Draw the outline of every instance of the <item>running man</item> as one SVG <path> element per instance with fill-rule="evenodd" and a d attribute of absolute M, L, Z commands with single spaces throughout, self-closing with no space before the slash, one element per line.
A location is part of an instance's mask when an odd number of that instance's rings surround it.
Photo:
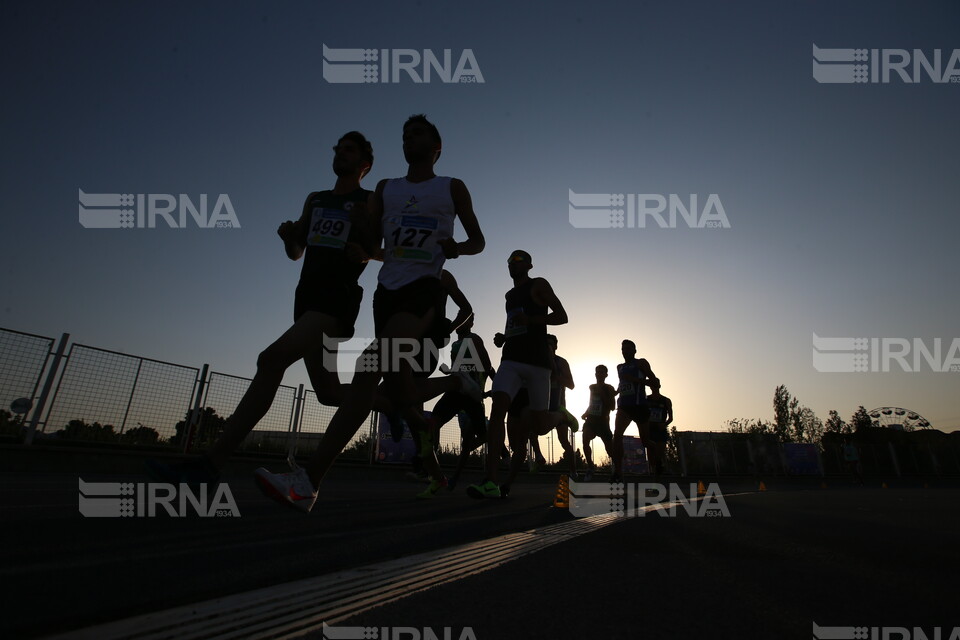
<path fill-rule="evenodd" d="M 664 474 L 666 455 L 665 457 L 666 444 L 669 439 L 668 428 L 673 419 L 672 400 L 660 393 L 660 379 L 654 378 L 647 383 L 652 392 L 647 396 L 646 401 L 649 411 L 649 442 L 645 441 L 649 460 L 654 474 L 659 475 Z"/>
<path fill-rule="evenodd" d="M 306 466 L 289 473 L 275 474 L 260 468 L 256 473 L 258 484 L 270 496 L 306 512 L 312 509 L 320 483 L 330 467 L 370 413 L 381 376 L 386 383 L 385 390 L 390 402 L 401 411 L 414 431 L 427 428 L 423 417 L 414 408 L 417 401 L 412 368 L 409 361 L 389 362 L 393 339 L 424 339 L 443 310 L 438 307 L 444 299 L 440 275 L 446 260 L 482 252 L 485 243 L 467 188 L 460 179 L 437 176 L 433 168 L 441 153 L 442 143 L 438 129 L 422 115 L 410 116 L 403 126 L 403 150 L 409 169 L 405 177 L 380 181 L 367 206 L 371 217 L 381 230 L 383 264 L 379 272 L 373 307 L 377 341 L 360 356 L 352 383 L 318 447 Z M 428 470 L 435 474 L 428 491 L 435 493 L 446 483 L 431 452 Z M 454 224 L 458 217 L 467 235 L 467 241 L 457 243 L 453 238 Z M 374 354 L 379 358 L 380 370 L 366 371 L 363 364 Z"/>
<path fill-rule="evenodd" d="M 352 131 L 343 135 L 334 147 L 333 170 L 337 179 L 332 190 L 309 193 L 299 219 L 282 223 L 276 231 L 283 241 L 286 254 L 292 261 L 304 258 L 294 304 L 294 324 L 279 338 L 258 355 L 256 374 L 233 414 L 227 419 L 223 432 L 214 445 L 197 460 L 176 466 L 148 460 L 151 473 L 165 482 L 217 483 L 220 470 L 246 436 L 269 410 L 287 368 L 298 360 L 303 359 L 318 399 L 323 404 L 338 405 L 344 396 L 337 373 L 323 366 L 323 336 L 346 339 L 352 337 L 363 293 L 358 280 L 366 265 L 361 255 L 373 253 L 376 237 L 367 215 L 367 201 L 371 192 L 360 187 L 360 182 L 373 166 L 373 147 L 361 133 Z"/>
<path fill-rule="evenodd" d="M 622 340 L 621 352 L 625 361 L 617 366 L 619 379 L 618 394 L 612 457 L 614 466 L 614 471 L 610 482 L 622 482 L 622 468 L 624 451 L 623 444 L 623 437 L 628 426 L 633 422 L 637 424 L 640 437 L 645 446 L 649 441 L 648 424 L 649 411 L 645 399 L 645 388 L 649 380 L 655 377 L 646 359 L 636 359 L 637 350 L 635 343 L 629 340 Z"/>
<path fill-rule="evenodd" d="M 557 337 L 551 333 L 547 336 L 553 362 L 551 377 L 550 397 L 548 410 L 553 414 L 550 419 L 551 429 L 555 427 L 559 431 L 564 430 L 569 426 L 574 433 L 579 429 L 579 425 L 574 418 L 570 424 L 569 414 L 566 410 L 565 395 L 565 389 L 574 389 L 575 385 L 568 362 L 562 357 L 557 355 L 558 341 Z M 546 463 L 540 447 L 539 436 L 531 434 L 530 443 L 534 456 L 535 468 Z"/>
<path fill-rule="evenodd" d="M 616 390 L 610 385 L 605 382 L 608 375 L 608 368 L 602 364 L 595 367 L 596 384 L 590 385 L 590 398 L 588 408 L 581 417 L 584 421 L 583 430 L 583 440 L 584 454 L 587 465 L 587 471 L 583 480 L 589 483 L 592 479 L 595 466 L 592 453 L 591 442 L 595 437 L 599 437 L 603 443 L 608 457 L 612 458 L 612 434 L 609 420 L 610 414 L 616 403 Z"/>
<path fill-rule="evenodd" d="M 512 452 L 511 476 L 526 458 L 527 440 L 532 432 L 543 432 L 549 418 L 550 379 L 552 364 L 547 337 L 547 325 L 562 325 L 568 322 L 567 314 L 548 281 L 543 278 L 530 278 L 528 274 L 533 265 L 531 256 L 526 251 L 516 250 L 508 257 L 508 270 L 515 286 L 505 296 L 507 319 L 504 333 L 496 333 L 494 340 L 495 345 L 503 349 L 500 365 L 493 383 L 492 406 L 488 430 L 487 476 L 480 484 L 468 486 L 468 493 L 475 498 L 498 498 L 502 495 L 497 482 L 499 457 L 491 454 L 502 447 L 505 429 L 504 420 L 512 401 L 521 387 L 526 387 L 529 397 L 529 411 L 518 427 L 510 429 L 509 439 Z"/>
<path fill-rule="evenodd" d="M 429 420 L 434 437 L 434 441 L 438 443 L 440 430 L 454 417 L 462 411 L 466 419 L 461 421 L 461 426 L 466 428 L 461 431 L 461 451 L 456 469 L 449 480 L 449 489 L 454 488 L 471 452 L 486 442 L 487 432 L 485 410 L 482 399 L 478 399 L 458 391 L 447 391 L 434 406 Z M 493 378 L 495 374 L 488 353 L 480 336 L 472 332 L 475 317 L 471 316 L 457 328 L 458 339 L 451 345 L 452 371 L 468 375 L 482 392 L 485 386 L 487 377 Z"/>

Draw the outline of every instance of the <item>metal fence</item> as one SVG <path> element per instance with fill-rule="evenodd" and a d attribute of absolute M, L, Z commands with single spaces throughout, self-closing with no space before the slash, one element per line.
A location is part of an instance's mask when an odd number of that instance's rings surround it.
<path fill-rule="evenodd" d="M 74 343 L 63 357 L 69 334 L 63 334 L 54 353 L 55 339 L 6 329 L 0 331 L 0 436 L 31 442 L 34 426 L 43 438 L 64 441 L 165 446 L 179 450 L 200 448 L 211 443 L 226 419 L 234 412 L 252 380 L 242 377 L 185 366 Z M 847 473 L 840 444 L 824 439 L 823 445 L 799 472 L 794 450 L 789 451 L 771 435 L 698 432 L 678 432 L 674 441 L 684 475 L 780 475 L 811 472 L 811 460 L 816 473 Z M 267 414 L 241 444 L 240 450 L 267 453 L 308 455 L 315 450 L 336 409 L 320 404 L 312 390 L 281 385 Z M 857 442 L 863 473 L 871 475 L 960 475 L 960 438 L 932 432 L 933 438 L 897 438 L 888 442 Z M 377 416 L 369 414 L 344 452 L 344 457 L 371 461 Z M 460 453 L 460 431 L 452 420 L 441 433 L 440 449 L 449 453 Z M 14 417 L 6 408 L 19 397 L 33 400 L 32 413 Z M 552 440 L 547 438 L 544 453 L 554 460 Z"/>
<path fill-rule="evenodd" d="M 73 343 L 68 352 L 63 370 L 41 431 L 45 435 L 57 435 L 60 439 L 139 444 L 158 444 L 169 441 L 176 433 L 176 425 L 189 413 L 199 378 L 199 369 Z"/>
<path fill-rule="evenodd" d="M 0 329 L 0 410 L 7 411 L 13 401 L 23 397 L 35 402 L 44 371 L 52 355 L 54 339 L 46 337 L 4 329 Z M 13 438 L 18 436 L 27 414 L 22 414 L 18 417 L 5 416 L 0 431 L 0 435 Z"/>

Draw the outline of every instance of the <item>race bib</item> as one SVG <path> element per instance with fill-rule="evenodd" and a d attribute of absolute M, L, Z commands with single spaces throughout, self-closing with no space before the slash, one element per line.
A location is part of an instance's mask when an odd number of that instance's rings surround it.
<path fill-rule="evenodd" d="M 649 421 L 656 423 L 663 422 L 665 421 L 664 414 L 664 409 L 661 407 L 649 406 Z"/>
<path fill-rule="evenodd" d="M 525 334 L 527 331 L 527 326 L 517 324 L 515 320 L 516 316 L 524 312 L 523 311 L 522 307 L 513 309 L 507 311 L 507 319 L 504 332 L 504 336 L 508 338 L 519 335 Z"/>
<path fill-rule="evenodd" d="M 396 259 L 415 262 L 433 262 L 438 239 L 438 220 L 432 217 L 409 215 L 402 215 L 399 222 L 392 231 L 387 234 L 392 243 L 390 250 Z"/>
<path fill-rule="evenodd" d="M 307 242 L 308 246 L 328 247 L 338 249 L 343 249 L 349 236 L 351 226 L 350 215 L 346 211 L 316 207 L 313 211 Z"/>

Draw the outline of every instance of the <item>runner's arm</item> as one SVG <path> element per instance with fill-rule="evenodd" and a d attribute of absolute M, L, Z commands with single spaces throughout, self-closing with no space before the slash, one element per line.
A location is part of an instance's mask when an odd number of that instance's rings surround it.
<path fill-rule="evenodd" d="M 563 357 L 558 357 L 557 364 L 557 373 L 559 381 L 566 388 L 573 390 L 575 385 L 569 365 L 569 364 Z"/>
<path fill-rule="evenodd" d="M 455 278 L 448 270 L 441 270 L 441 283 L 446 290 L 449 296 L 458 307 L 458 313 L 451 324 L 451 331 L 455 331 L 473 315 L 473 310 L 469 301 L 459 287 Z"/>
<path fill-rule="evenodd" d="M 532 287 L 531 294 L 535 302 L 543 306 L 548 307 L 551 311 L 545 316 L 525 316 L 525 324 L 561 325 L 568 323 L 568 317 L 566 312 L 553 290 L 548 281 L 542 278 L 536 278 Z"/>
<path fill-rule="evenodd" d="M 296 222 L 286 221 L 280 225 L 277 232 L 283 241 L 286 255 L 292 260 L 298 260 L 302 255 L 306 246 L 307 231 L 310 223 L 311 210 L 309 205 L 312 200 L 317 194 L 317 192 L 312 192 L 307 197 L 304 204 L 300 218 Z"/>
<path fill-rule="evenodd" d="M 449 259 L 456 258 L 462 255 L 474 255 L 480 253 L 485 248 L 485 239 L 473 208 L 471 196 L 465 185 L 461 180 L 455 178 L 451 180 L 451 195 L 456 213 L 467 235 L 467 241 L 456 243 L 452 238 L 440 240 L 445 256 Z"/>
<path fill-rule="evenodd" d="M 473 338 L 473 343 L 476 349 L 485 373 L 493 379 L 495 375 L 495 371 L 492 365 L 489 355 L 481 338 L 475 334 L 471 334 Z"/>

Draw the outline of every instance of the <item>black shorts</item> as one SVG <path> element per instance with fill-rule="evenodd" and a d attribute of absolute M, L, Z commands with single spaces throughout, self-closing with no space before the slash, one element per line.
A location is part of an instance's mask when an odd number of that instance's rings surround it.
<path fill-rule="evenodd" d="M 363 294 L 363 288 L 356 284 L 321 284 L 308 281 L 302 281 L 298 284 L 295 295 L 294 316 L 295 323 L 306 311 L 314 311 L 330 315 L 337 319 L 340 324 L 341 332 L 340 338 L 351 338 L 354 333 L 355 323 L 358 316 Z"/>
<path fill-rule="evenodd" d="M 669 438 L 667 427 L 664 423 L 650 423 L 649 428 L 650 438 L 653 442 L 662 443 L 668 442 Z"/>
<path fill-rule="evenodd" d="M 611 429 L 609 420 L 598 416 L 590 416 L 588 415 L 584 423 L 584 433 L 588 426 L 594 434 L 602 440 L 609 441 L 613 436 Z"/>
<path fill-rule="evenodd" d="M 461 412 L 465 412 L 473 437 L 486 438 L 486 422 L 485 409 L 483 404 L 459 392 L 447 392 L 438 400 L 431 413 L 436 424 L 442 427 Z"/>
<path fill-rule="evenodd" d="M 649 417 L 649 407 L 645 404 L 640 404 L 636 405 L 626 405 L 618 408 L 618 412 L 622 412 L 639 425 L 648 421 Z"/>
<path fill-rule="evenodd" d="M 399 313 L 410 313 L 418 317 L 423 317 L 433 308 L 436 318 L 443 318 L 445 309 L 440 308 L 446 298 L 440 279 L 424 277 L 393 291 L 378 284 L 373 300 L 373 310 L 376 336 L 381 336 L 384 329 L 390 318 Z"/>

